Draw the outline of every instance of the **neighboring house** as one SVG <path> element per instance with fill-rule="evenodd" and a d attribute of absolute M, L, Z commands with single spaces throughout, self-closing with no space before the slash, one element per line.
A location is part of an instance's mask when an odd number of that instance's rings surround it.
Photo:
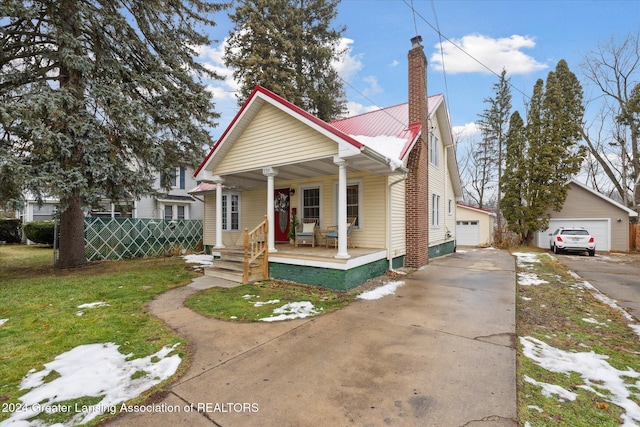
<path fill-rule="evenodd" d="M 134 214 L 134 218 L 181 219 L 203 220 L 203 202 L 190 195 L 189 191 L 196 187 L 197 183 L 193 176 L 194 168 L 177 168 L 170 178 L 172 182 L 172 186 L 171 190 L 156 197 L 147 197 L 135 202 Z M 160 188 L 160 176 L 158 175 L 154 188 Z"/>
<path fill-rule="evenodd" d="M 145 197 L 137 201 L 133 200 L 123 201 L 116 204 L 112 203 L 108 200 L 101 201 L 98 206 L 87 212 L 87 216 L 100 217 L 119 217 L 169 219 L 203 219 L 203 202 L 188 194 L 189 190 L 194 188 L 197 184 L 193 177 L 193 168 L 177 168 L 172 177 L 174 184 L 171 190 L 156 197 Z M 45 198 L 40 205 L 32 195 L 26 195 L 22 209 L 16 212 L 16 217 L 21 218 L 23 222 L 53 219 L 57 208 L 58 200 L 54 198 Z M 158 174 L 154 187 L 160 189 L 160 175 Z"/>
<path fill-rule="evenodd" d="M 542 232 L 537 233 L 537 245 L 542 248 L 549 248 L 549 234 L 560 227 L 584 227 L 596 238 L 596 251 L 629 251 L 629 226 L 631 217 L 638 217 L 636 212 L 616 202 L 594 190 L 572 179 L 568 184 L 567 196 L 562 209 L 558 212 L 549 210 L 550 219 L 549 228 Z"/>
<path fill-rule="evenodd" d="M 462 195 L 449 118 L 442 94 L 426 98 L 426 58 L 417 37 L 409 54 L 409 102 L 329 123 L 323 121 L 259 85 L 249 97 L 197 170 L 195 177 L 201 184 L 191 194 L 201 195 L 205 200 L 204 243 L 206 251 L 224 253 L 223 249 L 243 245 L 243 229 L 253 229 L 267 216 L 269 227 L 267 242 L 269 257 L 269 275 L 274 278 L 347 289 L 399 266 L 419 267 L 427 263 L 429 258 L 455 250 L 455 203 Z M 294 251 L 289 242 L 290 220 L 292 213 L 301 221 L 312 219 L 318 220 L 317 239 L 321 247 L 305 249 L 304 254 Z M 337 245 L 328 249 L 323 241 L 324 229 L 338 224 Z M 355 218 L 355 223 L 350 234 L 346 224 L 348 218 Z"/>
<path fill-rule="evenodd" d="M 497 216 L 494 212 L 458 202 L 456 206 L 457 217 L 456 232 L 456 242 L 458 246 L 489 246 L 493 243 L 495 220 Z"/>

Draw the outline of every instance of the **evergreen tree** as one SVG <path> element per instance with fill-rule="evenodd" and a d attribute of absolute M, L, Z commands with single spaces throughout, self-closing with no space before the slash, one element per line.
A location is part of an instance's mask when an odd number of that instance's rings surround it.
<path fill-rule="evenodd" d="M 529 107 L 526 126 L 523 131 L 519 128 L 509 132 L 508 145 L 511 152 L 508 156 L 502 189 L 505 193 L 501 206 L 510 229 L 520 235 L 523 243 L 530 244 L 536 231 L 545 230 L 548 226 L 549 209 L 560 210 L 566 198 L 566 182 L 579 171 L 585 156 L 584 148 L 578 146 L 580 139 L 580 127 L 583 115 L 582 90 L 577 78 L 569 69 L 565 61 L 561 60 L 557 65 L 556 70 L 549 73 L 546 84 L 540 79 L 535 84 Z M 520 150 L 522 158 L 516 161 L 511 157 L 517 155 L 516 150 Z M 517 119 L 512 118 L 510 125 L 517 125 Z"/>
<path fill-rule="evenodd" d="M 501 228 L 500 202 L 500 182 L 502 174 L 504 145 L 511 113 L 511 98 L 510 79 L 506 78 L 506 70 L 503 69 L 498 82 L 493 85 L 494 96 L 483 100 L 489 107 L 483 111 L 478 122 L 479 127 L 482 133 L 482 142 L 480 143 L 476 152 L 476 158 L 480 159 L 482 166 L 482 175 L 486 180 L 487 185 L 493 180 L 497 180 L 498 193 L 498 204 L 497 208 L 498 218 L 498 228 Z M 479 207 L 482 208 L 482 201 L 483 197 L 480 197 L 481 202 Z"/>
<path fill-rule="evenodd" d="M 339 117 L 345 111 L 346 101 L 342 83 L 332 63 L 342 55 L 339 46 L 340 38 L 346 27 L 332 28 L 331 21 L 336 17 L 339 0 L 245 0 L 240 3 L 230 17 L 234 25 L 225 52 L 225 64 L 234 69 L 234 77 L 240 84 L 239 105 L 245 101 L 256 85 L 261 85 L 324 120 L 330 121 Z"/>
<path fill-rule="evenodd" d="M 0 5 L 0 42 L 2 46 L 0 92 L 0 183 L 1 202 L 15 202 L 26 190 L 40 199 L 45 195 L 60 199 L 60 241 L 58 267 L 78 266 L 86 262 L 84 247 L 84 209 L 104 197 L 114 200 L 151 194 L 155 174 L 161 171 L 166 178 L 176 167 L 196 164 L 200 160 L 203 146 L 212 143 L 206 128 L 215 126 L 218 115 L 202 80 L 220 78 L 195 61 L 194 47 L 211 43 L 207 35 L 197 30 L 213 25 L 212 14 L 223 9 L 222 5 L 200 0 L 165 2 L 137 0 L 5 0 Z"/>
<path fill-rule="evenodd" d="M 527 234 L 529 227 L 526 209 L 530 184 L 529 179 L 529 168 L 527 164 L 527 136 L 524 124 L 518 110 L 510 116 L 509 127 L 505 140 L 505 171 L 502 177 L 500 187 L 502 193 L 501 208 L 510 230 L 522 236 Z"/>

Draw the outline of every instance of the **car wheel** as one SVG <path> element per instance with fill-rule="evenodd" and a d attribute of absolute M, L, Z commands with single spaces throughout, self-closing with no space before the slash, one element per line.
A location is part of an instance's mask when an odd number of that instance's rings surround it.
<path fill-rule="evenodd" d="M 588 255 L 592 257 L 595 255 L 595 249 L 593 250 L 588 250 Z"/>
<path fill-rule="evenodd" d="M 559 254 L 559 252 L 560 252 L 558 248 L 554 243 L 553 248 L 553 253 L 555 254 Z"/>

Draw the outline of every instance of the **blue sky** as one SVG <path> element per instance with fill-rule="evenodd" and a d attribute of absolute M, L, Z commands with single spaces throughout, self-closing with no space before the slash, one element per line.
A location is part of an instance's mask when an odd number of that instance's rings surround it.
<path fill-rule="evenodd" d="M 580 66 L 585 54 L 614 37 L 618 40 L 640 30 L 640 0 L 560 1 L 542 1 L 496 0 L 490 1 L 450 0 L 342 0 L 335 23 L 348 26 L 342 43 L 349 51 L 337 66 L 344 81 L 350 113 L 354 114 L 407 101 L 407 53 L 411 46 L 410 39 L 417 34 L 422 36 L 425 53 L 429 61 L 428 76 L 428 91 L 430 95 L 441 93 L 445 95 L 453 126 L 455 130 L 475 121 L 486 106 L 482 100 L 493 95 L 492 88 L 499 78 L 487 70 L 484 65 L 499 74 L 504 67 L 512 81 L 513 109 L 524 113 L 523 101 L 531 94 L 535 80 L 546 77 L 560 59 L 565 59 L 582 82 Z M 212 82 L 216 110 L 222 114 L 219 127 L 212 131 L 215 140 L 220 135 L 238 110 L 234 96 L 237 85 L 232 81 L 231 72 L 222 65 L 223 42 L 232 26 L 224 14 L 215 17 L 217 24 L 211 35 L 220 42 L 201 49 L 201 60 L 228 78 L 223 82 Z M 439 34 L 431 27 L 438 27 L 444 38 L 441 52 Z M 462 137 L 468 140 L 473 139 L 473 126 L 466 126 L 471 135 Z M 586 100 L 591 96 L 589 88 L 583 83 Z M 453 41 L 464 50 L 453 47 L 446 39 Z M 484 64 L 470 59 L 469 54 Z"/>

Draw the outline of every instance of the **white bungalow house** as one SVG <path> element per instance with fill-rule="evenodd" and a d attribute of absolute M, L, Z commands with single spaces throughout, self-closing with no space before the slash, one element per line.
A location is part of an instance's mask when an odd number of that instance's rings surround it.
<path fill-rule="evenodd" d="M 321 120 L 261 86 L 256 87 L 197 170 L 194 178 L 202 183 L 191 193 L 204 198 L 204 243 L 206 251 L 222 255 L 217 266 L 206 270 L 206 274 L 232 278 L 231 270 L 241 269 L 240 281 L 269 277 L 340 289 L 349 289 L 392 268 L 423 266 L 429 258 L 455 251 L 455 205 L 462 195 L 448 113 L 442 94 L 426 98 L 426 59 L 419 38 L 415 38 L 409 54 L 409 102 L 328 123 Z M 245 254 L 262 244 L 269 261 L 254 274 L 248 272 L 250 260 L 244 257 L 246 267 L 233 267 L 231 251 L 238 248 Z M 294 214 L 300 223 L 312 221 L 316 223 L 312 238 L 300 243 L 310 243 L 303 247 L 290 240 L 291 219 Z M 253 229 L 263 222 L 269 230 L 261 237 L 245 237 L 245 230 Z M 332 231 L 337 231 L 337 239 L 329 239 Z"/>

